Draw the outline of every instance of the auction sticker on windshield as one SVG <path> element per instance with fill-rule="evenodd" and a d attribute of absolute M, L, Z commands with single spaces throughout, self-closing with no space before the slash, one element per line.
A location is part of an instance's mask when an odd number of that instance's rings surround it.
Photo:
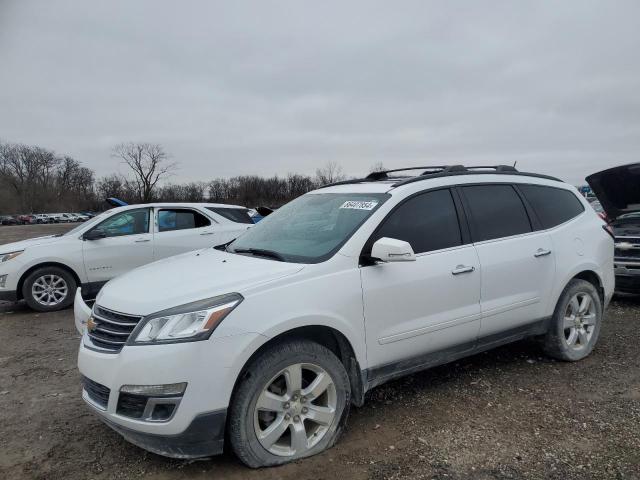
<path fill-rule="evenodd" d="M 371 210 L 375 208 L 378 203 L 377 201 L 345 201 L 339 209 L 350 209 L 367 210 Z"/>

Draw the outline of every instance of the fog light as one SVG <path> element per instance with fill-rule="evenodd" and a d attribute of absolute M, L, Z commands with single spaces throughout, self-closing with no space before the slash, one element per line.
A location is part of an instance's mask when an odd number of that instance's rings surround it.
<path fill-rule="evenodd" d="M 119 392 L 152 397 L 163 396 L 175 396 L 184 394 L 187 386 L 187 382 L 178 383 L 161 385 L 123 385 Z"/>
<path fill-rule="evenodd" d="M 6 284 L 6 279 L 7 281 L 8 274 L 3 274 L 5 275 L 0 275 L 0 288 L 4 288 Z"/>

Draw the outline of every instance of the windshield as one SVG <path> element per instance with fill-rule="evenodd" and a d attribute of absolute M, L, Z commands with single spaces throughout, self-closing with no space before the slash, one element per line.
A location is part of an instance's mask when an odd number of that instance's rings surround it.
<path fill-rule="evenodd" d="M 108 210 L 78 225 L 74 228 L 63 235 L 73 235 L 83 230 L 87 227 L 94 225 L 100 221 L 104 220 L 106 216 L 111 213 L 111 210 Z"/>
<path fill-rule="evenodd" d="M 246 253 L 267 256 L 290 262 L 309 263 L 316 263 L 326 260 L 336 252 L 364 222 L 367 218 L 389 198 L 388 194 L 321 193 L 304 195 L 280 208 L 245 233 L 230 245 L 229 251 L 237 253 Z"/>

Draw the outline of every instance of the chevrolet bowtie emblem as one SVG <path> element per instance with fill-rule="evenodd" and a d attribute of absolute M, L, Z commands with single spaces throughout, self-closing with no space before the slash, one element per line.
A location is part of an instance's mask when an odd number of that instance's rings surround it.
<path fill-rule="evenodd" d="M 640 248 L 640 245 L 638 245 L 628 242 L 619 242 L 615 244 L 615 247 L 621 250 L 628 250 L 633 249 Z"/>
<path fill-rule="evenodd" d="M 87 321 L 86 326 L 88 331 L 91 332 L 95 330 L 97 326 L 97 325 L 93 317 L 91 315 Z"/>

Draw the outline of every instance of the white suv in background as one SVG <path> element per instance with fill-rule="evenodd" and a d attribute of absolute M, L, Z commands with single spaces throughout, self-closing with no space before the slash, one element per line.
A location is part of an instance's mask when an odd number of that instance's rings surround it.
<path fill-rule="evenodd" d="M 113 280 L 101 290 L 91 311 L 77 294 L 75 309 L 76 323 L 83 332 L 77 363 L 83 378 L 83 398 L 101 419 L 131 442 L 161 455 L 183 458 L 220 454 L 226 437 L 241 460 L 251 467 L 281 464 L 320 452 L 336 443 L 352 404 L 362 405 L 366 391 L 391 379 L 530 336 L 540 336 L 547 353 L 560 360 L 577 361 L 590 354 L 598 338 L 605 308 L 614 291 L 613 240 L 596 213 L 573 187 L 551 177 L 517 172 L 513 167 L 449 167 L 424 167 L 417 177 L 392 175 L 399 171 L 377 172 L 364 179 L 342 182 L 313 191 L 285 205 L 227 246 L 191 252 L 136 269 Z"/>
<path fill-rule="evenodd" d="M 36 238 L 8 244 L 0 245 L 0 300 L 25 300 L 30 307 L 39 311 L 50 311 L 62 309 L 72 304 L 76 289 L 80 285 L 85 296 L 92 296 L 110 279 L 127 271 L 159 259 L 196 249 L 229 242 L 249 228 L 253 223 L 245 208 L 231 205 L 200 203 L 161 203 L 118 207 L 103 213 L 81 224 L 67 233 Z"/>

